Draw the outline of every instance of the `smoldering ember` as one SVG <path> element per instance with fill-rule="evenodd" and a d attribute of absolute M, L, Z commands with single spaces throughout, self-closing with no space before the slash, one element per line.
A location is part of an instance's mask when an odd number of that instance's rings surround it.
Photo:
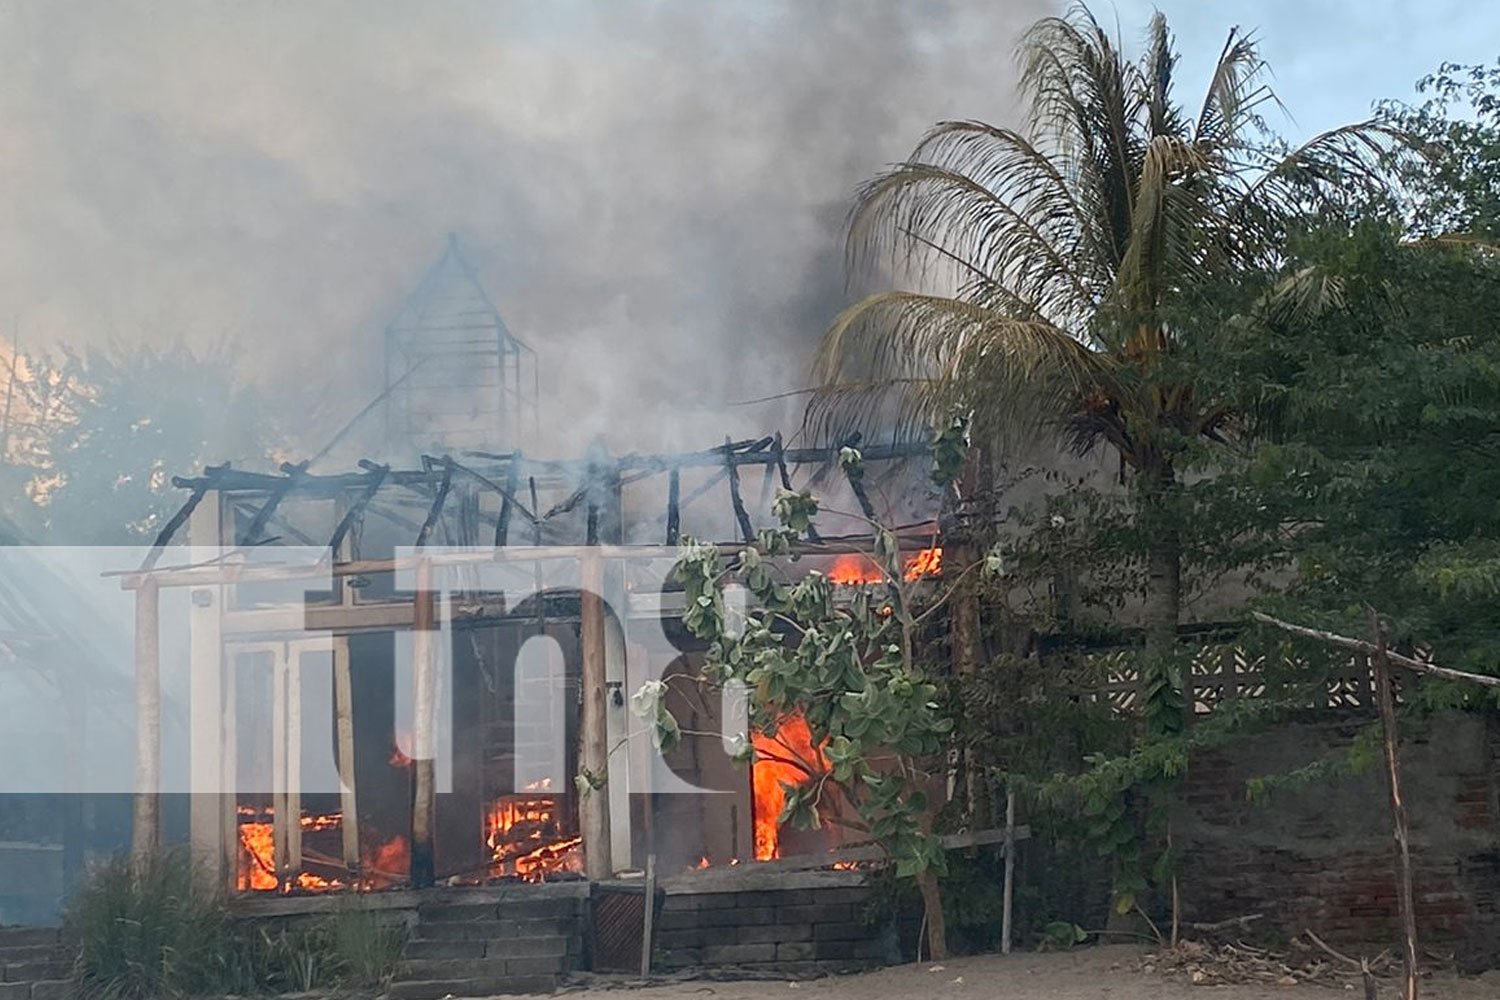
<path fill-rule="evenodd" d="M 67 4 L 5 11 L 6 221 L 0 528 L 0 1000 L 342 995 L 410 1000 L 631 989 L 644 998 L 705 994 L 1170 998 L 1209 985 L 1227 996 L 1493 997 L 1500 965 L 1500 338 L 1500 76 L 1484 11 L 1415 10 L 1376 26 L 1351 8 L 1264 9 L 1258 30 L 1220 25 L 1196 7 L 824 3 L 152 5 Z"/>

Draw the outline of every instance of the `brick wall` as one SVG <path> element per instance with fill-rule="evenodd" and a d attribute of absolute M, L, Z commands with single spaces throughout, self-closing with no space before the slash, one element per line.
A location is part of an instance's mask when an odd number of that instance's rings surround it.
<path fill-rule="evenodd" d="M 1267 804 L 1249 803 L 1245 790 L 1247 778 L 1285 772 L 1346 748 L 1369 718 L 1320 715 L 1195 757 L 1174 814 L 1184 908 L 1189 920 L 1212 921 L 1261 912 L 1272 927 L 1287 935 L 1309 929 L 1332 943 L 1377 950 L 1393 944 L 1399 935 L 1391 822 L 1383 766 L 1378 761 L 1360 774 L 1322 779 L 1303 788 L 1277 790 Z M 1423 944 L 1454 952 L 1460 963 L 1472 969 L 1500 964 L 1500 725 L 1492 714 L 1444 712 L 1402 733 L 1402 780 L 1410 818 L 1418 928 Z"/>

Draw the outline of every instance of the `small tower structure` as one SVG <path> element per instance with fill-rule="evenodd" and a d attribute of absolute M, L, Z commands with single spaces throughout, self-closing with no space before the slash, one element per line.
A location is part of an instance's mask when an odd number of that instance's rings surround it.
<path fill-rule="evenodd" d="M 442 252 L 384 330 L 386 435 L 388 448 L 395 452 L 438 454 L 471 451 L 509 453 L 535 433 L 537 420 L 537 373 L 535 352 L 512 333 L 482 285 L 454 235 L 450 234 Z"/>

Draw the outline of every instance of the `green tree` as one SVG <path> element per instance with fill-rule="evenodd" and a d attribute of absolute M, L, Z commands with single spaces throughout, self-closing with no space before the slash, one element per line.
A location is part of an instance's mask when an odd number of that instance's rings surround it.
<path fill-rule="evenodd" d="M 884 582 L 839 594 L 825 576 L 815 571 L 789 583 L 776 560 L 789 554 L 818 511 L 818 501 L 806 492 L 779 491 L 773 508 L 782 528 L 763 531 L 727 565 L 716 547 L 686 543 L 674 572 L 685 592 L 684 625 L 708 644 L 704 675 L 716 685 L 743 684 L 749 692 L 752 728 L 772 736 L 788 717 L 801 716 L 828 764 L 795 787 L 787 787 L 781 822 L 813 827 L 833 817 L 868 834 L 894 863 L 896 876 L 915 878 L 923 897 L 931 956 L 946 957 L 946 927 L 938 880 L 947 862 L 933 829 L 947 767 L 943 752 L 954 723 L 940 708 L 938 684 L 924 672 L 916 650 L 921 629 L 951 596 L 958 581 L 950 578 L 936 596 L 921 592 L 940 584 L 911 582 L 895 535 L 882 525 L 874 525 L 873 559 Z M 660 685 L 644 687 L 634 698 L 636 712 L 651 722 L 659 742 L 674 740 L 680 729 L 664 706 Z M 755 603 L 742 622 L 732 620 L 721 594 L 730 581 L 745 586 Z M 845 448 L 841 460 L 852 477 L 861 473 L 859 452 Z M 998 565 L 989 558 L 964 568 L 958 576 L 998 571 Z M 933 478 L 943 480 L 954 471 L 940 451 Z"/>
<path fill-rule="evenodd" d="M 1385 616 L 1398 642 L 1430 648 L 1441 664 L 1491 674 L 1500 662 L 1500 619 L 1493 600 L 1500 588 L 1500 350 L 1493 319 L 1500 307 L 1500 259 L 1482 250 L 1456 246 L 1412 251 L 1388 224 L 1372 223 L 1320 233 L 1305 251 L 1339 277 L 1346 306 L 1303 334 L 1269 333 L 1260 347 L 1260 363 L 1243 358 L 1244 368 L 1260 368 L 1264 439 L 1247 471 L 1250 486 L 1287 529 L 1279 536 L 1291 576 L 1274 599 L 1282 613 L 1361 635 L 1367 630 L 1367 605 Z"/>
<path fill-rule="evenodd" d="M 1432 237 L 1456 234 L 1491 241 L 1500 236 L 1500 63 L 1490 66 L 1443 63 L 1436 72 L 1418 82 L 1416 90 L 1426 98 L 1418 105 L 1395 101 L 1381 102 L 1380 113 L 1422 145 L 1427 156 L 1400 164 L 1402 219 L 1411 233 Z"/>
<path fill-rule="evenodd" d="M 223 349 L 200 355 L 180 345 L 162 349 L 65 351 L 57 358 L 27 358 L 28 381 L 19 388 L 28 395 L 27 421 L 13 429 L 10 478 L 26 477 L 26 501 L 14 521 L 30 535 L 25 541 L 80 545 L 122 545 L 148 543 L 184 498 L 171 482 L 173 475 L 192 475 L 206 465 L 230 460 L 242 467 L 268 464 L 278 433 L 276 420 L 261 393 L 241 379 L 233 352 Z"/>
<path fill-rule="evenodd" d="M 1175 98 L 1173 44 L 1162 15 L 1151 20 L 1143 57 L 1131 62 L 1083 6 L 1035 24 L 1021 44 L 1022 90 L 1031 110 L 1021 131 L 970 121 L 941 123 L 922 140 L 908 160 L 863 186 L 852 214 L 847 246 L 852 267 L 887 265 L 924 289 L 874 293 L 843 313 L 823 338 L 810 417 L 815 421 L 939 427 L 952 412 L 972 415 L 976 440 L 993 445 L 1021 434 L 1056 434 L 1081 452 L 1105 444 L 1130 473 L 1146 547 L 1141 591 L 1148 658 L 1165 659 L 1181 615 L 1181 477 L 1194 446 L 1233 435 L 1236 415 L 1230 397 L 1205 391 L 1186 354 L 1188 330 L 1172 324 L 1173 311 L 1209 282 L 1265 280 L 1251 319 L 1288 322 L 1324 309 L 1335 293 L 1313 273 L 1292 269 L 1283 249 L 1288 231 L 1309 214 L 1360 187 L 1380 185 L 1380 161 L 1393 145 L 1393 129 L 1377 120 L 1332 130 L 1293 150 L 1265 131 L 1259 114 L 1272 100 L 1252 38 L 1231 30 L 1197 108 L 1190 112 Z"/>

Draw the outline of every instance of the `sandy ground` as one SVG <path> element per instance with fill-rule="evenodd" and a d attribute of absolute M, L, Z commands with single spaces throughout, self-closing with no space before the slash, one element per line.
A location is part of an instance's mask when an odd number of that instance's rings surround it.
<path fill-rule="evenodd" d="M 1308 984 L 1289 986 L 1196 986 L 1182 980 L 1136 971 L 1140 952 L 1130 946 L 1109 946 L 1046 954 L 1030 953 L 955 959 L 938 966 L 927 964 L 899 967 L 866 974 L 804 981 L 693 982 L 633 989 L 591 989 L 568 996 L 618 1000 L 846 1000 L 1132 1000 L 1327 1000 L 1343 996 L 1363 1000 L 1363 990 L 1341 990 Z M 1422 1000 L 1494 1000 L 1500 996 L 1500 972 L 1477 978 L 1442 977 L 1422 980 Z M 1395 998 L 1399 993 L 1396 983 L 1381 983 L 1380 1000 Z"/>

